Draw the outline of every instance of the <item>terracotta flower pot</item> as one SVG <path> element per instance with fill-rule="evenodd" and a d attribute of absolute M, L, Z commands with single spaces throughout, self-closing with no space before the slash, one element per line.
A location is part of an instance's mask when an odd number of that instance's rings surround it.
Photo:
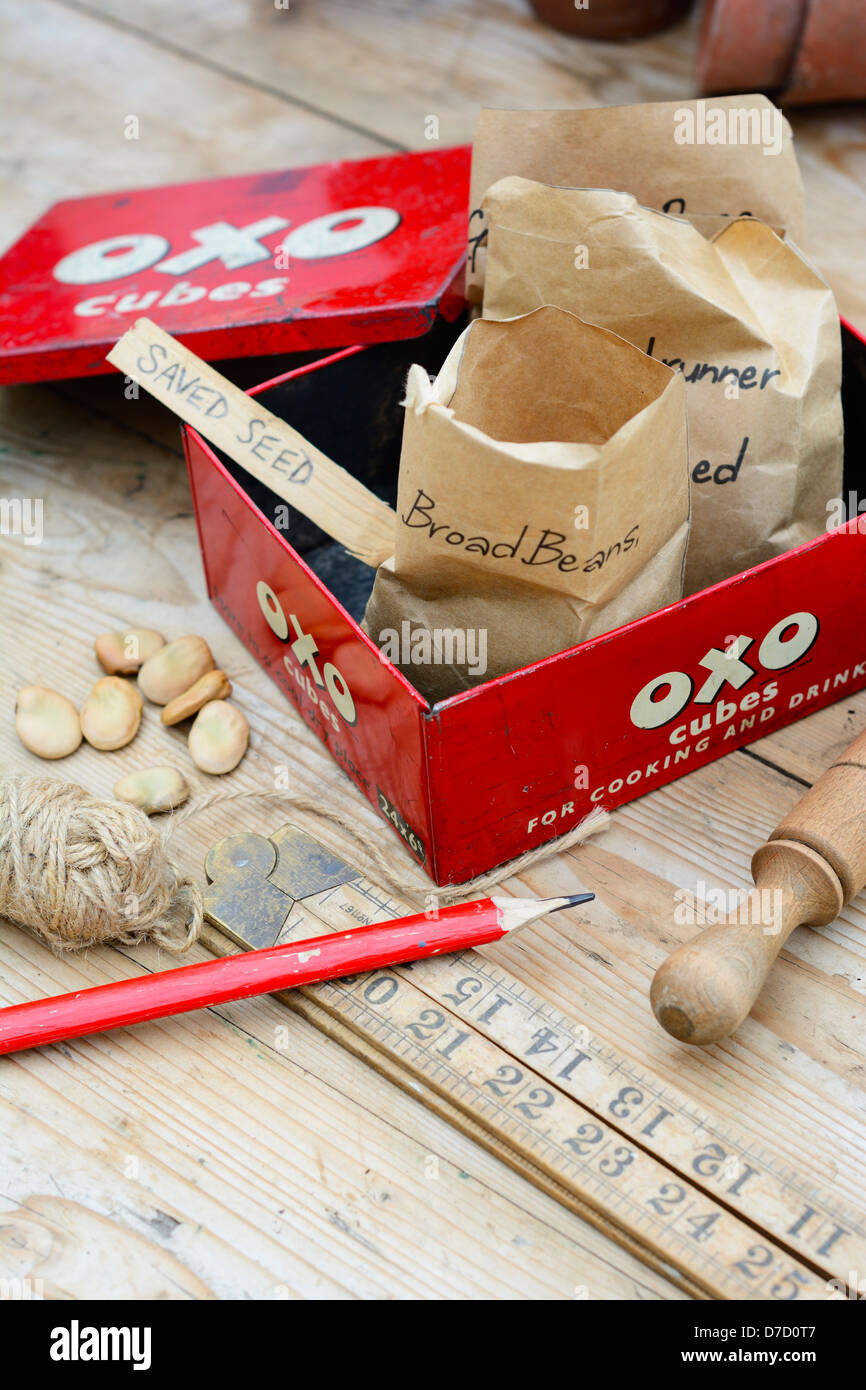
<path fill-rule="evenodd" d="M 695 77 L 699 90 L 707 94 L 760 91 L 776 94 L 783 105 L 865 99 L 866 95 L 866 3 L 862 0 L 706 0 L 702 23 Z"/>
<path fill-rule="evenodd" d="M 866 99 L 866 5 L 863 0 L 810 0 L 796 60 L 787 89 L 782 93 L 782 101 L 789 104 Z"/>
<path fill-rule="evenodd" d="M 780 90 L 787 80 L 795 56 L 807 0 L 706 0 L 702 21 L 696 70 L 696 81 L 700 91 L 709 94 Z"/>
<path fill-rule="evenodd" d="M 582 37 L 612 40 L 625 40 L 644 36 L 671 25 L 683 16 L 691 6 L 692 0 L 588 0 L 584 8 L 578 8 L 574 0 L 531 0 L 532 6 L 539 18 L 556 29 Z"/>

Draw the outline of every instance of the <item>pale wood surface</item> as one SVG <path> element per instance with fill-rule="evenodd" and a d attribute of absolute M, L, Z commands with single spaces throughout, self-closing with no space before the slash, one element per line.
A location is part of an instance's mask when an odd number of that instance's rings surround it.
<path fill-rule="evenodd" d="M 0 1068 L 0 1276 L 38 1276 L 52 1297 L 425 1297 L 680 1298 L 680 1292 L 273 1000 L 262 999 L 2 1060 Z M 283 166 L 422 145 L 424 117 L 438 113 L 442 144 L 470 139 L 478 105 L 566 105 L 666 99 L 689 94 L 694 21 L 652 40 L 624 47 L 578 43 L 535 24 L 521 0 L 429 4 L 292 0 L 288 12 L 237 0 L 145 0 L 131 8 L 117 0 L 6 0 L 0 237 L 7 244 L 54 199 L 92 191 Z M 558 892 L 577 878 L 599 895 L 580 939 L 554 920 L 534 935 L 489 949 L 491 957 L 659 1075 L 862 1207 L 866 961 L 862 896 L 827 930 L 795 932 L 738 1037 L 697 1055 L 660 1033 L 648 1007 L 648 982 L 665 953 L 693 930 L 673 922 L 672 889 L 748 887 L 751 851 L 866 721 L 866 695 L 858 695 L 621 810 L 602 840 L 535 869 L 515 891 Z M 124 623 L 203 633 L 253 725 L 252 749 L 230 784 L 239 789 L 270 789 L 276 765 L 289 764 L 293 789 L 316 793 L 372 832 L 382 825 L 207 602 L 176 423 L 147 398 L 128 403 L 108 380 L 6 390 L 0 414 L 0 495 L 45 498 L 45 543 L 35 548 L 4 538 L 0 559 L 3 658 L 0 674 L 0 758 L 15 769 L 45 772 L 13 735 L 14 692 L 23 683 L 42 681 L 82 702 L 96 676 L 92 638 Z M 862 241 L 866 217 L 866 122 L 854 108 L 793 115 L 810 211 L 810 252 L 831 281 L 843 311 L 866 331 Z M 0 1002 L 89 985 L 168 963 L 150 949 L 59 960 L 8 923 L 0 928 Z M 83 748 L 54 770 L 106 796 L 121 773 L 153 760 L 188 765 L 182 732 L 163 729 L 150 712 L 134 745 L 114 755 Z M 178 834 L 177 857 L 199 874 L 205 848 L 223 833 L 264 827 L 261 809 L 243 805 L 209 811 Z M 123 140 L 125 115 L 140 116 L 141 141 Z M 397 863 L 402 851 L 381 832 Z M 257 379 L 250 363 L 237 379 Z"/>

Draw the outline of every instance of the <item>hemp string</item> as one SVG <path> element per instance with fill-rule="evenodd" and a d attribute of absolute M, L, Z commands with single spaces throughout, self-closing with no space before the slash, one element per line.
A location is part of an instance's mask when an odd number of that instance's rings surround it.
<path fill-rule="evenodd" d="M 0 914 L 29 929 L 56 952 L 109 943 L 130 946 L 148 940 L 173 952 L 185 951 L 198 937 L 203 921 L 203 892 L 197 880 L 182 875 L 167 855 L 168 842 L 183 822 L 213 806 L 244 800 L 278 803 L 330 824 L 352 840 L 369 862 L 368 875 L 397 895 L 439 902 L 472 898 L 541 861 L 566 851 L 606 826 L 610 816 L 598 807 L 566 834 L 465 883 L 440 887 L 392 867 L 373 835 L 309 796 L 284 791 L 250 792 L 211 791 L 198 796 L 157 827 L 142 810 L 122 802 L 99 799 L 73 783 L 14 773 L 0 778 Z"/>

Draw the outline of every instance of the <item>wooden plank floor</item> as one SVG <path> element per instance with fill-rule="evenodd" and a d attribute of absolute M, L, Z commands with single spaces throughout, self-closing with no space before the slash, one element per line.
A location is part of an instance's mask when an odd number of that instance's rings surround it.
<path fill-rule="evenodd" d="M 0 1073 L 0 1277 L 38 1276 L 53 1297 L 683 1298 L 683 1294 L 276 1002 L 266 998 L 2 1060 Z M 471 139 L 478 105 L 586 105 L 688 96 L 695 21 L 633 46 L 578 43 L 535 24 L 522 0 L 292 2 L 289 11 L 236 1 L 6 0 L 0 240 L 7 245 L 54 199 L 89 192 L 423 146 L 425 117 L 438 114 L 443 145 Z M 690 931 L 672 921 L 675 888 L 746 887 L 751 850 L 866 720 L 866 695 L 855 696 L 618 811 L 611 830 L 569 860 L 598 898 L 581 941 L 556 926 L 488 951 L 524 981 L 586 1024 L 615 1032 L 624 1051 L 859 1205 L 864 1183 L 866 916 L 861 898 L 824 932 L 799 931 L 789 944 L 753 1016 L 732 1041 L 697 1056 L 662 1036 L 648 1011 L 648 980 L 673 942 Z M 176 423 L 147 398 L 120 403 L 115 381 L 7 389 L 0 403 L 0 495 L 45 498 L 45 542 L 34 548 L 4 537 L 0 560 L 0 758 L 7 767 L 45 772 L 14 738 L 14 691 L 32 680 L 58 687 L 80 704 L 93 682 L 92 638 L 127 622 L 206 636 L 254 729 L 250 753 L 231 781 L 239 789 L 271 788 L 276 766 L 289 763 L 293 789 L 318 794 L 372 832 L 382 825 L 207 603 Z M 865 331 L 866 122 L 861 111 L 846 108 L 793 114 L 809 205 L 809 252 L 834 286 L 842 311 Z M 123 977 L 130 965 L 116 949 L 60 961 L 8 923 L 0 924 L 0 1003 Z M 132 748 L 109 756 L 84 747 L 56 770 L 106 796 L 119 775 L 183 741 L 148 718 Z M 205 847 L 230 830 L 263 828 L 261 810 L 222 808 L 191 822 L 178 836 L 177 857 L 199 874 Z M 521 887 L 552 893 L 566 866 L 558 858 L 534 870 Z M 126 115 L 139 116 L 140 140 L 123 139 Z M 133 954 L 151 969 L 167 963 L 147 947 Z"/>

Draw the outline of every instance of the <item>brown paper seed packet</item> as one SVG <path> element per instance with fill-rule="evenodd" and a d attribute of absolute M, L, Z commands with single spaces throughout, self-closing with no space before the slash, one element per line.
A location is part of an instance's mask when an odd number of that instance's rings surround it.
<path fill-rule="evenodd" d="M 418 365 L 409 370 L 398 491 L 395 555 L 378 571 L 363 626 L 427 699 L 436 700 L 580 643 L 680 598 L 689 513 L 683 376 L 609 332 L 552 306 L 504 322 L 477 320 L 462 334 L 434 382 Z"/>
<path fill-rule="evenodd" d="M 841 494 L 842 480 L 841 346 L 838 313 L 831 290 L 793 245 L 755 218 L 738 218 L 709 240 L 687 221 L 640 206 L 629 193 L 555 187 L 520 178 L 506 178 L 487 190 L 484 203 L 490 227 L 483 309 L 485 318 L 507 319 L 553 303 L 622 336 L 685 377 L 693 522 L 684 584 L 688 595 L 812 539 L 826 528 L 828 500 Z"/>
<path fill-rule="evenodd" d="M 485 272 L 487 224 L 482 200 L 488 188 L 502 178 L 515 175 L 554 185 L 621 190 L 633 194 L 641 205 L 688 218 L 708 236 L 720 229 L 724 219 L 751 214 L 800 243 L 804 224 L 803 191 L 789 122 L 765 96 L 753 94 L 697 100 L 571 110 L 482 110 L 473 145 L 470 192 L 467 286 L 470 302 L 480 305 Z"/>

